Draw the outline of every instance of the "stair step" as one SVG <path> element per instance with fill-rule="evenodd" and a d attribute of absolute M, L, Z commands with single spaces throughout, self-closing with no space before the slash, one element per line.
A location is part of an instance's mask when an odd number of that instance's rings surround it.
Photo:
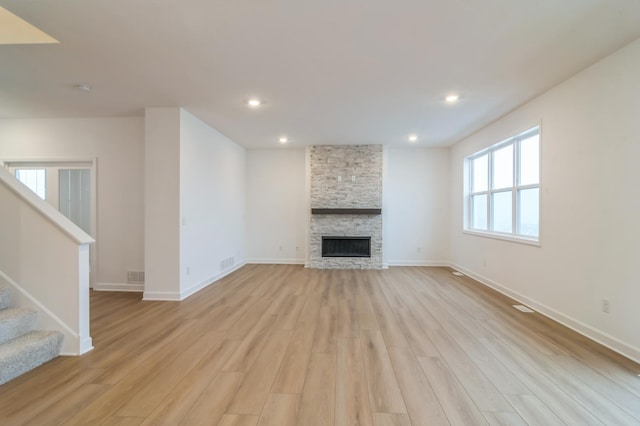
<path fill-rule="evenodd" d="M 11 340 L 0 345 L 0 385 L 33 369 L 58 356 L 61 349 L 63 337 L 62 333 L 55 331 L 33 331 Z"/>
<path fill-rule="evenodd" d="M 0 310 L 0 344 L 6 342 L 29 332 L 33 330 L 35 326 L 37 315 L 37 311 L 30 308 L 7 308 L 9 309 Z"/>
<path fill-rule="evenodd" d="M 8 285 L 0 285 L 0 310 L 7 309 L 10 305 L 10 289 Z"/>

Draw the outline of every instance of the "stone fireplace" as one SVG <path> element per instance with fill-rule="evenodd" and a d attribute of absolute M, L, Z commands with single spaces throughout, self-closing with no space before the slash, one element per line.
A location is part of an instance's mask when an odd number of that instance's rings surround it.
<path fill-rule="evenodd" d="M 366 145 L 342 146 L 314 146 L 310 148 L 310 192 L 311 210 L 308 266 L 312 268 L 376 269 L 382 268 L 382 210 L 383 151 L 381 145 Z M 369 241 L 369 256 L 363 256 L 357 253 L 345 253 L 339 256 L 323 256 L 323 237 L 336 239 L 345 238 Z"/>

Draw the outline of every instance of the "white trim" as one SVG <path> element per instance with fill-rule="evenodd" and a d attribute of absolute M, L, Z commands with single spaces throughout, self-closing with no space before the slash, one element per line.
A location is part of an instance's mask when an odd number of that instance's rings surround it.
<path fill-rule="evenodd" d="M 247 259 L 246 262 L 248 264 L 284 264 L 301 265 L 305 265 L 305 259 L 280 259 L 272 258 L 274 259 L 264 258 L 253 258 L 251 259 Z"/>
<path fill-rule="evenodd" d="M 89 337 L 88 338 L 82 339 L 80 343 L 80 349 L 79 353 L 68 352 L 66 351 L 61 351 L 60 356 L 76 356 L 83 355 L 89 352 L 94 349 L 94 348 L 92 344 L 92 339 L 93 338 Z"/>
<path fill-rule="evenodd" d="M 181 301 L 180 293 L 176 292 L 154 292 L 144 291 L 143 296 L 143 301 Z"/>
<path fill-rule="evenodd" d="M 450 266 L 450 262 L 446 261 L 437 261 L 415 260 L 391 260 L 386 263 L 387 266 L 414 266 L 437 267 L 445 267 Z"/>
<path fill-rule="evenodd" d="M 94 291 L 117 292 L 144 292 L 144 284 L 140 283 L 132 284 L 134 283 L 96 283 L 93 289 Z"/>
<path fill-rule="evenodd" d="M 463 229 L 462 233 L 476 236 L 512 242 L 539 247 L 541 247 L 541 244 L 539 240 L 531 239 L 527 239 L 521 236 L 503 235 L 496 233 L 479 231 L 477 230 Z"/>
<path fill-rule="evenodd" d="M 193 285 L 187 289 L 180 292 L 181 301 L 206 287 L 246 265 L 246 261 L 242 261 L 233 267 L 229 269 L 223 271 L 211 277 Z"/>
<path fill-rule="evenodd" d="M 479 274 L 477 274 L 457 264 L 450 263 L 450 267 L 459 271 L 479 282 L 521 303 L 526 305 L 550 319 L 563 325 L 592 340 L 637 363 L 640 363 L 640 349 L 632 346 L 606 333 L 600 331 L 580 321 L 559 312 L 547 306 L 507 288 Z"/>
<path fill-rule="evenodd" d="M 92 340 L 91 336 L 86 338 L 82 339 L 80 343 L 80 354 L 78 355 L 82 355 L 94 349 L 93 345 L 92 344 Z"/>
<path fill-rule="evenodd" d="M 179 292 L 154 292 L 144 291 L 142 301 L 181 301 L 228 275 L 246 265 L 247 261 L 244 261 L 239 263 L 232 268 L 221 272 L 211 277 L 201 281 L 193 285 L 187 289 Z"/>

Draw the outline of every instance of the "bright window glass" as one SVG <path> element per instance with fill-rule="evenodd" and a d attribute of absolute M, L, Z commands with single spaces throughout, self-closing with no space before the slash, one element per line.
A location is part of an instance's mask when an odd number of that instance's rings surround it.
<path fill-rule="evenodd" d="M 510 190 L 506 192 L 498 192 L 492 194 L 492 207 L 491 217 L 492 225 L 491 230 L 496 232 L 507 233 L 512 233 L 512 194 Z"/>
<path fill-rule="evenodd" d="M 520 162 L 519 166 L 520 174 L 519 184 L 524 185 L 539 184 L 539 136 L 537 134 L 520 142 L 520 154 L 519 158 Z"/>
<path fill-rule="evenodd" d="M 511 187 L 513 186 L 513 172 L 514 168 L 513 159 L 513 143 L 502 148 L 492 152 L 493 159 L 492 166 L 492 189 L 499 189 Z"/>
<path fill-rule="evenodd" d="M 539 188 L 527 189 L 519 190 L 519 196 L 518 213 L 519 217 L 518 228 L 518 234 L 535 237 L 539 235 Z"/>
<path fill-rule="evenodd" d="M 487 230 L 487 220 L 488 219 L 487 212 L 487 194 L 475 195 L 477 196 L 472 197 L 472 226 L 474 229 Z"/>
<path fill-rule="evenodd" d="M 16 169 L 15 174 L 16 178 L 24 184 L 30 189 L 37 194 L 40 198 L 44 200 L 46 196 L 46 169 Z"/>
<path fill-rule="evenodd" d="M 472 182 L 473 192 L 480 192 L 488 190 L 488 155 L 483 155 L 473 160 L 473 177 Z"/>

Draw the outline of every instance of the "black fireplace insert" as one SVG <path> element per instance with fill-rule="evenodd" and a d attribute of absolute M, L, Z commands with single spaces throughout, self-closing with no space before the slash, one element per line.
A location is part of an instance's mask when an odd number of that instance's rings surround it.
<path fill-rule="evenodd" d="M 371 257 L 371 237 L 357 236 L 322 236 L 322 257 Z"/>

